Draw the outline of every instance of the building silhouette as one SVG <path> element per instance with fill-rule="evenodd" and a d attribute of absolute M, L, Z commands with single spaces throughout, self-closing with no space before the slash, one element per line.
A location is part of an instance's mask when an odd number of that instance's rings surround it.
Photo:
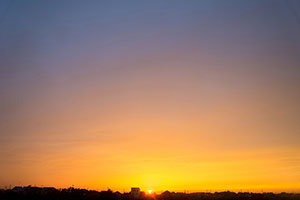
<path fill-rule="evenodd" d="M 139 197 L 140 195 L 140 188 L 138 187 L 132 187 L 131 190 L 130 194 L 135 197 Z"/>

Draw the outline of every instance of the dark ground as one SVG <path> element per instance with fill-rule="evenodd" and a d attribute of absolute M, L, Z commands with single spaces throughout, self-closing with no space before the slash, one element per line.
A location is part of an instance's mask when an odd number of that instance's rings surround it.
<path fill-rule="evenodd" d="M 188 194 L 184 193 L 178 193 L 170 192 L 166 191 L 159 195 L 154 194 L 152 195 L 146 195 L 142 191 L 139 196 L 134 196 L 129 193 L 112 192 L 111 190 L 103 191 L 100 192 L 91 190 L 80 189 L 74 188 L 62 189 L 58 189 L 47 187 L 42 188 L 40 187 L 34 187 L 29 186 L 25 187 L 16 187 L 12 189 L 4 190 L 0 190 L 0 200 L 12 200 L 16 199 L 21 200 L 249 200 L 300 200 L 300 194 L 282 193 L 278 194 L 268 193 L 237 193 L 226 191 L 228 192 L 204 193 L 192 193 Z"/>

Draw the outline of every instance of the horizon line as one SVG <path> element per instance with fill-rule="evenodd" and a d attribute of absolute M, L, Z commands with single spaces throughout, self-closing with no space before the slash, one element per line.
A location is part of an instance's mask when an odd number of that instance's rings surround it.
<path fill-rule="evenodd" d="M 261 188 L 263 189 L 204 189 L 200 190 L 196 189 L 188 190 L 190 189 L 181 189 L 171 190 L 167 189 L 163 190 L 152 190 L 153 194 L 160 195 L 165 192 L 185 194 L 206 193 L 211 193 L 209 194 L 217 193 L 230 192 L 238 194 L 239 193 L 250 193 L 261 194 L 268 193 L 279 194 L 283 193 L 292 194 L 300 194 L 300 188 L 291 189 L 283 190 L 277 189 L 277 191 L 274 189 L 265 189 Z M 44 186 L 46 185 L 32 185 L 28 184 L 30 185 L 18 185 L 0 186 L 0 190 L 11 190 L 16 187 L 29 188 L 27 187 L 46 188 L 53 188 L 57 190 L 70 189 L 70 188 L 83 190 L 94 191 L 100 192 L 111 191 L 115 193 L 118 192 L 122 194 L 130 193 L 130 189 L 133 188 L 141 188 L 137 186 L 128 187 L 126 190 L 125 188 L 121 189 L 115 189 L 108 187 L 101 189 L 97 189 L 86 187 L 76 187 L 73 185 L 66 187 Z M 141 192 L 145 192 L 145 194 L 147 190 L 141 190 Z"/>

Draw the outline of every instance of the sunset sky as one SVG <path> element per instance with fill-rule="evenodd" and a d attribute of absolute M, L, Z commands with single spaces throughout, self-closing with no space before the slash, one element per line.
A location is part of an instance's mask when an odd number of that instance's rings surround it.
<path fill-rule="evenodd" d="M 151 189 L 155 192 L 169 191 L 218 191 L 222 190 L 249 191 L 300 192 L 300 1 L 294 0 L 176 0 L 82 1 L 63 1 L 1 0 L 0 5 L 0 188 L 18 185 L 29 185 L 63 187 L 72 186 L 91 189 L 129 191 L 131 186 L 139 187 L 143 190 Z"/>

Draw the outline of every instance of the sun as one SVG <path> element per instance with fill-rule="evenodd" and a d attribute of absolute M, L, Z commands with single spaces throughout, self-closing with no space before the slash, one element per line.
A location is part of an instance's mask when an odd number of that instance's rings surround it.
<path fill-rule="evenodd" d="M 148 190 L 148 194 L 151 194 L 152 192 L 152 190 Z"/>

